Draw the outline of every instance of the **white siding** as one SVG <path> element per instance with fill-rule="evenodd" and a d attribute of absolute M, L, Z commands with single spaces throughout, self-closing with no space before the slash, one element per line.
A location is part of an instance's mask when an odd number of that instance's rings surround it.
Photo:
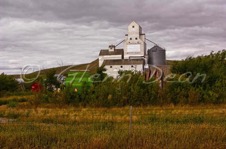
<path fill-rule="evenodd" d="M 128 37 L 127 35 L 124 43 L 124 57 L 125 59 L 129 59 L 130 56 L 142 56 L 146 55 L 146 47 L 145 36 L 146 35 L 142 34 L 142 29 L 136 22 L 132 22 L 128 27 Z M 129 47 L 133 46 L 134 45 L 140 45 L 140 49 L 139 49 L 132 51 L 131 51 Z"/>
<path fill-rule="evenodd" d="M 114 78 L 117 78 L 119 76 L 118 71 L 127 71 L 125 70 L 129 71 L 142 72 L 143 72 L 143 65 L 141 64 L 136 65 L 138 64 L 134 65 L 107 65 L 105 66 L 106 70 L 105 74 L 106 73 L 109 77 L 110 76 Z"/>

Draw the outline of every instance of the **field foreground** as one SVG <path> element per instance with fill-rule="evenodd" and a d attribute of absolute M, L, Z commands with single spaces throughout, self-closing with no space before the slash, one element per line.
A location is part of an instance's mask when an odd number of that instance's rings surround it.
<path fill-rule="evenodd" d="M 0 148 L 168 148 L 217 148 L 222 149 L 226 148 L 226 105 L 212 106 L 180 107 L 169 106 L 161 107 L 133 107 L 131 110 L 130 107 L 118 108 L 82 108 L 70 107 L 56 108 L 49 106 L 44 106 L 36 108 L 31 108 L 21 105 L 14 108 L 12 108 L 5 106 L 0 106 Z"/>

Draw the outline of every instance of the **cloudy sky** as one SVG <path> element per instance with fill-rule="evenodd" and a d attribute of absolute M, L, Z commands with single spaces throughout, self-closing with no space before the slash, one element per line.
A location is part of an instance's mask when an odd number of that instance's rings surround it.
<path fill-rule="evenodd" d="M 73 64 L 85 63 L 97 59 L 100 48 L 101 49 L 107 48 L 109 44 L 116 44 L 123 40 L 126 33 L 128 24 L 133 20 L 139 23 L 142 27 L 147 38 L 156 42 L 167 50 L 167 59 L 183 59 L 189 56 L 194 56 L 206 54 L 215 51 L 226 49 L 226 0 L 111 0 L 17 0 L 0 0 L 0 73 L 4 72 L 9 74 L 16 73 L 20 73 L 21 68 L 28 66 L 44 68 Z M 154 45 L 148 43 L 148 49 Z"/>

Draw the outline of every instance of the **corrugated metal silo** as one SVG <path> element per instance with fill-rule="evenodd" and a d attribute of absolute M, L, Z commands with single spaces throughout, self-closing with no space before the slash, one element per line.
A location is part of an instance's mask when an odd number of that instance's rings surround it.
<path fill-rule="evenodd" d="M 156 45 L 155 46 L 148 50 L 148 63 L 149 65 L 153 65 L 157 66 L 166 65 L 166 54 L 165 50 L 160 47 Z"/>

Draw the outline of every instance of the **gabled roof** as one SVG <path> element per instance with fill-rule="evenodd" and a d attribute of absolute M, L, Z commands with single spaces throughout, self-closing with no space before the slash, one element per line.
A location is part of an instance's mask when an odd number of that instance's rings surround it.
<path fill-rule="evenodd" d="M 124 59 L 120 60 L 104 60 L 103 65 L 133 65 L 144 64 L 144 60 L 140 59 L 130 59 L 132 60 L 128 59 Z"/>
<path fill-rule="evenodd" d="M 165 51 L 166 50 L 157 45 L 156 45 L 154 46 L 150 49 L 148 50 L 152 51 L 156 51 L 161 50 Z"/>
<path fill-rule="evenodd" d="M 131 24 L 135 24 L 139 26 L 140 28 L 140 26 L 137 22 L 133 21 L 129 24 L 130 27 Z"/>
<path fill-rule="evenodd" d="M 139 29 L 139 33 L 142 34 L 142 28 L 139 24 L 134 21 L 133 21 L 129 24 L 128 29 L 128 31 L 130 27 L 136 25 Z"/>
<path fill-rule="evenodd" d="M 116 49 L 113 51 L 109 51 L 108 49 L 106 50 L 101 50 L 99 54 L 99 56 L 110 55 L 123 55 L 123 49 Z"/>

